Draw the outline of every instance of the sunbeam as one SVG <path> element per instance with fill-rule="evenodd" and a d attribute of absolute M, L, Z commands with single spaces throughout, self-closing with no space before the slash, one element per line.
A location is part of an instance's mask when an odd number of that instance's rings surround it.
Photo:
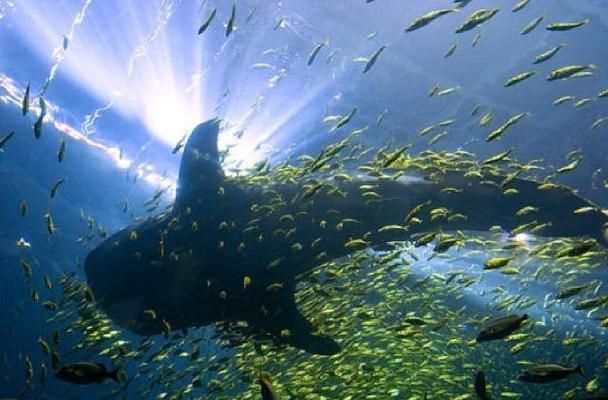
<path fill-rule="evenodd" d="M 224 27 L 229 11 L 229 7 L 219 7 L 218 16 L 207 32 L 199 37 L 183 27 L 188 21 L 194 33 L 201 21 L 215 6 L 205 3 L 200 6 L 191 2 L 163 1 L 143 10 L 132 3 L 86 0 L 75 9 L 75 2 L 64 2 L 58 8 L 32 1 L 20 3 L 10 22 L 20 29 L 14 34 L 42 63 L 51 56 L 52 62 L 49 74 L 41 85 L 40 94 L 59 101 L 63 96 L 60 87 L 69 84 L 87 96 L 88 100 L 69 112 L 80 121 L 80 131 L 87 136 L 98 135 L 105 140 L 108 133 L 120 127 L 120 119 L 136 121 L 151 135 L 168 146 L 173 146 L 200 121 L 218 116 L 224 120 L 227 129 L 221 139 L 221 147 L 230 149 L 225 162 L 230 166 L 249 167 L 292 141 L 291 133 L 309 129 L 321 119 L 323 109 L 313 105 L 322 97 L 331 95 L 331 86 L 338 70 L 334 67 L 322 66 L 329 74 L 292 73 L 293 68 L 300 70 L 308 52 L 318 42 L 325 40 L 303 17 L 295 13 L 281 14 L 280 7 L 271 14 L 272 5 L 249 7 L 239 3 L 238 16 L 233 34 L 224 39 Z M 280 41 L 269 36 L 283 29 L 287 34 Z M 303 53 L 300 57 L 286 57 L 287 48 Z M 259 45 L 263 42 L 271 45 L 260 53 Z M 50 83 L 57 78 L 61 80 L 55 89 Z M 310 139 L 297 141 L 299 146 L 305 146 Z M 87 111 L 89 104 L 96 104 L 97 108 Z M 260 26 L 273 26 L 269 33 Z M 56 43 L 62 44 L 49 53 Z M 70 22 L 69 14 L 76 15 Z"/>

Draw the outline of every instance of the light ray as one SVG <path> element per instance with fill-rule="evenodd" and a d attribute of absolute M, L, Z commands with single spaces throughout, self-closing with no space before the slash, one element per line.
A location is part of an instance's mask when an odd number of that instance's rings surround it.
<path fill-rule="evenodd" d="M 319 107 L 320 99 L 330 100 L 330 106 L 339 105 L 346 100 L 340 98 L 332 100 L 337 80 L 346 78 L 356 70 L 351 63 L 318 63 L 312 68 L 306 66 L 306 59 L 314 45 L 326 39 L 328 34 L 310 23 L 311 15 L 301 15 L 301 10 L 278 10 L 273 1 L 258 6 L 253 18 L 249 20 L 247 2 L 237 3 L 236 30 L 226 39 L 224 23 L 230 15 L 232 4 L 208 2 L 201 6 L 176 0 L 163 0 L 159 9 L 137 7 L 138 2 L 109 0 L 102 2 L 85 0 L 72 23 L 72 33 L 78 21 L 78 34 L 70 38 L 70 55 L 61 60 L 60 73 L 51 75 L 58 87 L 67 80 L 78 87 L 90 99 L 78 110 L 66 110 L 83 122 L 77 131 L 87 136 L 93 133 L 101 138 L 94 143 L 107 143 L 107 130 L 121 129 L 121 120 L 134 121 L 149 132 L 132 132 L 134 142 L 145 142 L 146 133 L 170 149 L 195 126 L 203 120 L 218 117 L 223 119 L 227 128 L 220 138 L 220 148 L 229 150 L 225 162 L 228 167 L 236 165 L 246 169 L 272 154 L 285 154 L 286 149 L 293 149 L 292 142 L 297 142 L 297 150 L 303 150 L 328 132 L 321 123 L 324 107 Z M 20 10 L 11 15 L 19 29 L 19 38 L 34 54 L 47 59 L 49 49 L 61 35 L 56 29 L 54 21 L 72 19 L 74 11 L 64 8 L 54 9 L 31 0 L 24 0 Z M 216 6 L 218 10 L 217 19 L 203 35 L 195 35 L 201 20 Z M 248 67 L 264 62 L 273 68 L 267 70 L 256 70 Z M 285 21 L 280 29 L 273 30 L 278 15 Z M 58 103 L 65 94 L 57 90 L 52 92 Z M 102 104 L 91 112 L 85 111 L 91 104 Z M 167 160 L 162 161 L 176 166 L 168 150 Z M 27 30 L 25 21 L 35 22 Z M 328 45 L 327 52 L 339 49 Z"/>
<path fill-rule="evenodd" d="M 84 20 L 87 11 L 93 0 L 85 0 L 80 11 L 76 15 L 71 25 L 69 32 L 65 35 L 63 44 L 55 48 L 53 52 L 53 57 L 55 61 L 51 68 L 48 76 L 43 86 L 39 96 L 44 96 L 51 82 L 54 78 L 61 63 L 66 56 L 66 54 L 69 43 L 73 38 L 76 29 Z"/>
<path fill-rule="evenodd" d="M 62 110 L 55 104 L 46 100 L 47 111 L 44 122 L 47 126 L 50 125 L 58 131 L 75 140 L 83 142 L 89 147 L 105 154 L 111 162 L 119 168 L 125 170 L 132 168 L 136 162 L 121 154 L 120 148 L 113 146 L 109 146 L 94 140 L 67 123 L 61 122 L 59 116 Z M 13 79 L 0 72 L 0 87 L 6 94 L 0 96 L 0 102 L 6 105 L 11 105 L 17 108 L 21 108 L 21 100 L 25 92 L 24 88 L 19 87 Z M 155 167 L 148 163 L 140 163 L 135 168 L 139 171 L 146 171 L 141 175 L 142 179 L 152 185 L 158 187 L 175 187 L 176 180 L 176 176 L 170 176 L 166 177 L 157 172 Z M 31 106 L 31 112 L 35 113 L 39 113 L 40 109 L 36 101 Z"/>
<path fill-rule="evenodd" d="M 157 24 L 143 42 L 136 47 L 130 55 L 127 70 L 126 84 L 128 83 L 132 75 L 137 62 L 141 58 L 146 56 L 149 48 L 159 36 L 162 30 L 173 14 L 175 7 L 179 5 L 180 0 L 163 0 L 161 4 L 161 11 L 157 20 Z M 94 133 L 94 125 L 102 116 L 107 111 L 111 109 L 116 101 L 122 96 L 122 92 L 115 92 L 107 104 L 94 110 L 92 113 L 85 116 L 85 121 L 82 125 L 83 132 L 88 135 Z"/>

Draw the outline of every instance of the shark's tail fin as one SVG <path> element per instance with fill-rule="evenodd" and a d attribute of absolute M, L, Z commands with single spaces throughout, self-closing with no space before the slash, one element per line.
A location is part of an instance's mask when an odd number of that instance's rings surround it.
<path fill-rule="evenodd" d="M 418 204 L 431 204 L 419 211 L 417 216 L 424 222 L 420 225 L 410 227 L 410 234 L 421 228 L 430 231 L 441 229 L 448 230 L 476 230 L 485 231 L 496 224 L 506 231 L 514 234 L 526 226 L 526 232 L 545 236 L 566 237 L 584 236 L 591 237 L 604 245 L 608 244 L 608 215 L 598 206 L 581 197 L 572 189 L 556 184 L 546 184 L 527 179 L 489 175 L 482 178 L 467 175 L 460 171 L 449 171 L 433 181 L 421 179 L 405 182 L 381 182 L 375 190 L 385 199 L 390 199 L 391 203 L 386 202 L 386 206 L 376 211 L 375 218 L 387 223 L 394 223 L 397 218 L 401 219 Z M 430 218 L 429 211 L 438 208 L 447 209 L 450 215 L 457 215 L 461 218 Z M 523 208 L 529 208 L 535 211 L 530 213 L 522 213 Z"/>

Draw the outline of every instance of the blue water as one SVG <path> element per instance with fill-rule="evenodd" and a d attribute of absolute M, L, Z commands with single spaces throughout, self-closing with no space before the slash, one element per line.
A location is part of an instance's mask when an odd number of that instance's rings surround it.
<path fill-rule="evenodd" d="M 578 168 L 553 178 L 601 207 L 608 207 L 608 121 L 591 125 L 608 116 L 608 99 L 597 95 L 608 87 L 608 6 L 603 0 L 532 0 L 521 11 L 511 12 L 515 0 L 476 0 L 414 32 L 403 32 L 406 25 L 427 11 L 455 6 L 450 0 L 405 1 L 401 0 L 331 0 L 236 1 L 236 29 L 225 37 L 233 3 L 219 0 L 127 0 L 0 0 L 0 136 L 15 130 L 0 156 L 0 398 L 18 397 L 26 399 L 155 398 L 163 392 L 162 385 L 143 390 L 149 381 L 189 366 L 181 351 L 192 352 L 191 341 L 200 338 L 206 355 L 218 351 L 205 328 L 192 331 L 187 339 L 175 339 L 169 358 L 148 368 L 124 361 L 130 384 L 120 395 L 111 394 L 123 385 L 110 383 L 82 388 L 54 379 L 50 359 L 36 342 L 66 328 L 68 322 L 47 322 L 54 313 L 40 306 L 45 301 L 62 299 L 59 279 L 68 272 L 84 283 L 83 259 L 108 236 L 141 217 L 153 216 L 173 202 L 181 153 L 171 150 L 199 122 L 218 116 L 226 122 L 220 139 L 225 172 L 246 174 L 248 168 L 265 159 L 276 165 L 304 154 L 316 155 L 325 145 L 345 138 L 352 130 L 364 130 L 357 138 L 364 147 L 397 149 L 412 142 L 409 152 L 466 150 L 483 159 L 512 147 L 519 161 L 540 160 L 539 180 L 578 157 L 583 160 Z M 523 294 L 538 301 L 528 311 L 538 323 L 538 337 L 553 327 L 557 336 L 533 344 L 519 359 L 540 362 L 586 363 L 587 374 L 544 394 L 515 382 L 519 368 L 507 354 L 473 354 L 485 368 L 492 369 L 492 357 L 510 373 L 488 372 L 497 386 L 493 393 L 525 391 L 524 398 L 560 398 L 565 390 L 579 386 L 574 398 L 586 398 L 585 385 L 597 375 L 601 386 L 595 393 L 608 392 L 606 331 L 597 320 L 606 317 L 606 305 L 591 315 L 574 311 L 571 302 L 546 308 L 545 295 L 554 296 L 565 276 L 555 273 L 536 283 L 528 273 L 471 286 L 457 285 L 452 294 L 466 310 L 460 323 L 470 337 L 476 329 L 467 324 L 467 315 L 500 315 L 490 291 L 500 285 L 511 295 Z M 434 273 L 444 274 L 483 263 L 483 254 L 463 261 L 460 251 L 449 252 L 454 259 L 434 259 L 413 267 L 414 281 Z M 56 349 L 65 361 L 95 360 L 110 363 L 97 349 L 74 348 L 80 337 L 67 335 Z M 544 78 L 555 68 L 575 64 L 595 64 L 591 76 L 551 82 Z M 497 15 L 474 30 L 459 34 L 453 32 L 473 11 L 491 7 L 501 8 Z M 497 140 L 486 143 L 488 133 L 517 113 L 530 113 Z M 344 131 L 329 133 L 335 122 L 323 122 L 327 116 L 348 114 L 356 106 L 357 112 Z M 42 93 L 48 108 L 41 139 L 34 139 L 33 127 Z M 592 22 L 563 33 L 544 29 L 551 22 L 581 21 L 588 17 Z M 607 280 L 605 253 L 593 260 L 601 265 L 582 280 Z M 467 393 L 474 398 L 470 371 L 464 367 L 458 372 L 467 377 L 452 397 Z M 547 62 L 533 65 L 534 56 L 563 43 L 563 48 Z M 537 71 L 536 76 L 505 89 L 508 78 L 525 71 Z M 197 389 L 178 398 L 220 398 L 209 389 Z M 29 81 L 31 88 L 31 111 L 23 117 L 20 104 Z M 455 123 L 420 137 L 419 130 L 451 118 Z M 521 28 L 542 14 L 545 20 L 529 35 L 520 35 Z M 562 346 L 559 339 L 572 336 L 590 339 L 590 344 Z M 459 89 L 449 95 L 428 97 L 429 90 L 434 86 Z M 365 59 L 386 44 L 370 71 L 363 73 Z M 197 30 L 214 8 L 218 13 L 207 30 L 199 36 Z M 418 390 L 403 388 L 399 398 L 422 398 Z M 32 359 L 35 376 L 27 383 L 25 357 Z M 493 120 L 487 127 L 479 127 L 479 118 L 492 110 Z M 142 339 L 116 327 L 121 338 L 138 343 Z M 45 215 L 52 214 L 57 230 L 49 236 Z M 51 200 L 50 187 L 61 177 L 66 181 Z M 33 267 L 33 276 L 28 279 L 19 264 L 22 259 Z M 56 160 L 61 140 L 66 140 L 65 161 Z M 552 101 L 568 94 L 576 99 L 556 107 Z M 306 65 L 312 50 L 325 42 L 311 66 Z M 162 194 L 152 211 L 146 201 L 161 190 Z M 48 365 L 48 378 L 40 383 L 40 363 Z M 432 137 L 445 130 L 449 133 L 435 144 L 428 144 Z M 28 202 L 27 216 L 20 215 L 20 202 Z M 452 57 L 443 57 L 453 43 L 458 45 Z M 22 237 L 32 248 L 20 248 L 15 244 Z M 166 343 L 157 338 L 149 355 Z M 44 287 L 44 275 L 54 282 L 52 290 Z M 587 97 L 590 103 L 577 108 L 572 104 Z M 231 349 L 221 349 L 220 357 L 233 357 Z M 32 302 L 32 290 L 39 291 L 40 302 Z M 477 116 L 470 116 L 477 103 L 482 105 Z M 246 384 L 225 396 L 250 389 Z M 178 376 L 170 387 L 183 387 Z M 471 44 L 477 34 L 482 35 L 474 48 Z M 606 294 L 606 287 L 600 285 L 597 294 Z"/>

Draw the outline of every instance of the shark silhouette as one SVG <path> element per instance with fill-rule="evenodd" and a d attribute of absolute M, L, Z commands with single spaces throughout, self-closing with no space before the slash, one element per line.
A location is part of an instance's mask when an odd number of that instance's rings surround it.
<path fill-rule="evenodd" d="M 318 332 L 318 328 L 297 310 L 294 295 L 298 276 L 314 268 L 323 261 L 346 255 L 351 251 L 344 244 L 351 239 L 364 237 L 369 245 L 382 245 L 389 241 L 407 239 L 413 233 L 443 228 L 440 221 L 426 221 L 406 233 L 377 231 L 383 225 L 403 223 L 405 215 L 418 204 L 430 201 L 433 207 L 443 206 L 468 217 L 445 225 L 443 229 L 486 230 L 497 223 L 507 231 L 532 220 L 551 223 L 542 233 L 548 236 L 590 236 L 605 244 L 606 215 L 596 207 L 592 212 L 576 215 L 571 212 L 576 208 L 594 206 L 569 189 L 547 191 L 539 190 L 537 182 L 516 178 L 508 186 L 519 191 L 517 195 L 505 196 L 500 185 L 482 184 L 479 179 L 466 177 L 462 172 L 447 172 L 438 180 L 415 178 L 367 181 L 383 199 L 370 202 L 361 196 L 360 180 L 333 182 L 340 190 L 314 189 L 301 183 L 287 184 L 241 184 L 238 180 L 225 177 L 221 167 L 217 144 L 220 121 L 216 119 L 202 123 L 194 129 L 185 147 L 180 167 L 176 199 L 171 210 L 122 230 L 109 238 L 86 256 L 85 267 L 88 283 L 101 306 L 116 323 L 138 334 L 147 335 L 162 333 L 164 319 L 175 329 L 209 325 L 218 322 L 245 322 L 253 332 L 261 332 L 279 341 L 316 354 L 334 354 L 341 349 L 333 339 Z M 516 211 L 529 204 L 540 209 L 534 216 L 516 217 Z M 359 221 L 338 229 L 336 224 L 345 217 Z M 148 318 L 143 310 L 155 310 L 158 319 Z M 449 193 L 442 188 L 459 188 L 461 193 Z"/>

